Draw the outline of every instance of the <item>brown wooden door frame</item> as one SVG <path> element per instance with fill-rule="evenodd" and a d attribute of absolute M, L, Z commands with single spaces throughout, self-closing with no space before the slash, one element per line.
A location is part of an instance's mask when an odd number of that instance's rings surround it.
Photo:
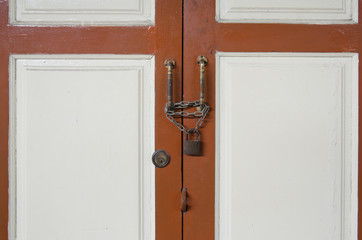
<path fill-rule="evenodd" d="M 184 20 L 183 55 L 184 99 L 191 100 L 198 97 L 198 67 L 195 62 L 198 55 L 205 55 L 209 60 L 206 72 L 206 100 L 211 107 L 210 111 L 204 126 L 201 130 L 201 139 L 203 143 L 203 157 L 194 157 L 183 155 L 183 185 L 188 191 L 188 212 L 184 213 L 183 222 L 183 240 L 206 240 L 215 239 L 214 230 L 215 218 L 214 220 L 215 172 L 215 56 L 216 51 L 225 52 L 360 52 L 362 45 L 362 26 L 360 17 L 358 24 L 335 25 L 278 24 L 216 23 L 215 18 L 215 1 L 205 0 L 184 0 Z M 359 203 L 362 203 L 362 181 L 359 177 Z M 362 214 L 360 210 L 358 217 L 358 230 L 362 230 Z M 187 127 L 191 127 L 195 124 L 194 120 L 186 119 L 185 123 Z M 359 1 L 359 12 L 362 12 L 362 1 Z M 362 172 L 362 167 L 360 163 L 358 172 Z M 361 98 L 358 102 L 362 105 Z M 362 69 L 360 63 L 359 72 Z M 362 84 L 359 88 L 361 93 Z"/>
<path fill-rule="evenodd" d="M 181 185 L 181 134 L 164 116 L 164 105 L 166 101 L 166 73 L 163 61 L 167 58 L 174 58 L 177 62 L 177 70 L 174 74 L 175 81 L 174 86 L 178 89 L 182 88 L 182 37 L 182 1 L 156 0 L 156 26 L 124 26 L 116 27 L 82 26 L 46 27 L 30 26 L 9 26 L 8 1 L 0 1 L 0 107 L 1 111 L 0 118 L 0 239 L 8 239 L 8 222 L 9 218 L 8 205 L 8 190 L 9 186 L 8 163 L 9 101 L 9 54 L 154 54 L 156 69 L 155 76 L 156 82 L 155 139 L 156 149 L 165 149 L 172 157 L 170 164 L 165 169 L 156 169 L 156 239 L 171 239 L 180 240 L 182 235 L 182 217 L 179 207 L 179 201 Z M 180 92 L 175 91 L 174 96 L 177 101 L 181 98 Z"/>

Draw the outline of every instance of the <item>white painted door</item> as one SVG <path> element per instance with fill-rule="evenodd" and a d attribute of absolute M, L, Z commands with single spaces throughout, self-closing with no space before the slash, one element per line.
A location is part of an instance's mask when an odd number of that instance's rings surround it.
<path fill-rule="evenodd" d="M 358 240 L 358 54 L 361 47 L 360 25 L 358 21 L 358 0 L 185 0 L 181 1 L 151 0 L 77 0 L 0 0 L 0 106 L 3 110 L 0 119 L 0 239 L 19 240 L 98 240 L 102 239 L 159 240 L 291 240 Z M 174 80 L 174 101 L 193 101 L 199 97 L 198 65 L 194 62 L 200 54 L 209 59 L 206 70 L 206 101 L 212 109 L 200 130 L 203 156 L 186 156 L 182 150 L 184 135 L 166 119 L 164 111 L 166 100 L 166 71 L 163 63 L 165 59 L 175 59 Z M 171 157 L 170 165 L 162 169 L 155 169 L 150 160 L 154 149 L 165 149 Z M 180 213 L 180 191 L 187 187 L 187 212 Z M 186 118 L 180 120 L 188 128 L 195 127 L 196 119 Z"/>
<path fill-rule="evenodd" d="M 359 103 L 358 92 L 358 63 L 361 40 L 357 0 L 227 0 L 186 0 L 184 7 L 184 93 L 186 100 L 194 98 L 198 91 L 196 57 L 202 54 L 209 59 L 206 72 L 206 101 L 212 106 L 205 127 L 200 130 L 204 154 L 201 158 L 184 155 L 183 184 L 190 196 L 190 211 L 183 216 L 184 240 L 291 240 L 358 240 L 358 233 L 358 193 L 358 107 Z M 195 121 L 187 119 L 183 122 L 192 127 Z"/>
<path fill-rule="evenodd" d="M 0 130 L 0 239 L 19 240 L 151 240 L 163 238 L 181 240 L 181 213 L 177 202 L 181 177 L 181 140 L 179 132 L 168 130 L 174 128 L 162 114 L 166 95 L 166 73 L 163 62 L 167 57 L 176 59 L 181 70 L 181 34 L 168 35 L 170 27 L 176 33 L 181 33 L 182 11 L 178 14 L 161 14 L 166 5 L 171 12 L 182 10 L 181 3 L 175 2 L 148 0 L 83 0 L 79 1 L 57 0 L 12 0 L 0 2 L 0 107 L 1 111 Z M 168 167 L 161 172 L 155 171 L 151 157 L 156 148 L 167 149 L 169 154 L 174 156 Z M 173 42 L 173 45 L 164 46 L 163 42 Z M 182 76 L 180 71 L 175 77 Z"/>

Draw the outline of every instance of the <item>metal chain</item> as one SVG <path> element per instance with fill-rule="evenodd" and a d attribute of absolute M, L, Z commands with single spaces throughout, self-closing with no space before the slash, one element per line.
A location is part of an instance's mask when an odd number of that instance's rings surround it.
<path fill-rule="evenodd" d="M 203 104 L 203 107 L 201 111 L 190 112 L 186 111 L 179 111 L 177 112 L 172 109 L 183 109 L 193 107 L 200 107 L 200 102 L 201 101 L 197 100 L 192 102 L 187 101 L 183 101 L 176 103 L 174 103 L 172 108 L 171 110 L 167 108 L 167 103 L 166 106 L 165 111 L 167 119 L 173 123 L 174 124 L 175 124 L 178 129 L 186 133 L 187 129 L 180 123 L 176 121 L 174 117 L 200 117 L 196 124 L 195 130 L 197 130 L 203 123 L 210 109 L 210 108 L 207 104 Z"/>

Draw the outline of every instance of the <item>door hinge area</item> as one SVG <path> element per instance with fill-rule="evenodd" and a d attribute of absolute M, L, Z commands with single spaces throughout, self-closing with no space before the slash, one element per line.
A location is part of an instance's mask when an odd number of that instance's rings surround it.
<path fill-rule="evenodd" d="M 181 212 L 183 212 L 183 213 L 187 211 L 187 188 L 182 188 L 181 193 Z"/>

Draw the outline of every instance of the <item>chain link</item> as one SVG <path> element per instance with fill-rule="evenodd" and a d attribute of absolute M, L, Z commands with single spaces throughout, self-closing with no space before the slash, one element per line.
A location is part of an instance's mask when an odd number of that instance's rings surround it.
<path fill-rule="evenodd" d="M 181 110 L 177 112 L 173 110 L 176 109 L 182 109 L 194 107 L 201 107 L 200 102 L 201 101 L 197 100 L 192 102 L 187 101 L 183 101 L 176 103 L 173 104 L 172 109 L 168 109 L 167 104 L 166 105 L 165 110 L 166 116 L 168 120 L 175 124 L 178 129 L 186 133 L 187 129 L 180 123 L 176 121 L 174 117 L 200 117 L 196 124 L 195 130 L 196 130 L 200 127 L 201 127 L 210 109 L 210 108 L 207 104 L 203 104 L 203 108 L 199 111 L 191 112 Z"/>

